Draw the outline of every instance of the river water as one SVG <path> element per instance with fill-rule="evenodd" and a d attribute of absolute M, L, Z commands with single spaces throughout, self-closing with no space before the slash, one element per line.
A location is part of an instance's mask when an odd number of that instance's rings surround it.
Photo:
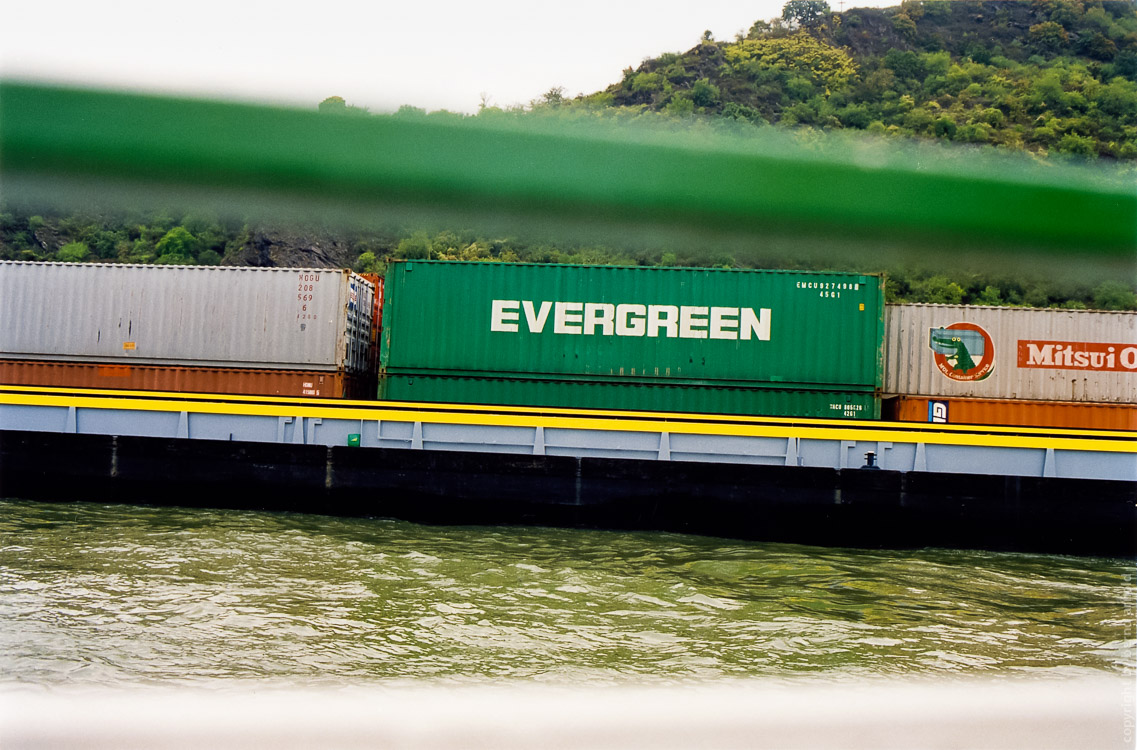
<path fill-rule="evenodd" d="M 0 500 L 0 682 L 9 686 L 202 686 L 237 680 L 267 680 L 305 687 L 410 681 L 459 685 L 515 678 L 576 685 L 679 684 L 734 678 L 788 678 L 804 674 L 835 680 L 928 675 L 1057 677 L 1137 674 L 1134 561 L 950 550 L 876 551 L 755 543 L 679 535 L 533 528 L 435 527 L 392 521 L 276 513 Z"/>

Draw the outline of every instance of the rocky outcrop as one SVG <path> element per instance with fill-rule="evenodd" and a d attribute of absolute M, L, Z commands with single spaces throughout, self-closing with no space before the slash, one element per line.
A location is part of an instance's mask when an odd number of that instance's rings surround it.
<path fill-rule="evenodd" d="M 353 260 L 351 247 L 330 235 L 318 233 L 300 233 L 266 230 L 252 232 L 249 239 L 240 250 L 228 253 L 223 265 L 273 267 L 349 268 Z"/>

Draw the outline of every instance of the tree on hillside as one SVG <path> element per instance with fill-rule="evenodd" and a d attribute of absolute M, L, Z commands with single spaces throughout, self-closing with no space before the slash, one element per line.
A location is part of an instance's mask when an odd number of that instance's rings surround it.
<path fill-rule="evenodd" d="M 57 254 L 57 259 L 62 262 L 82 262 L 88 260 L 90 256 L 89 249 L 85 243 L 79 242 L 70 242 L 60 248 Z"/>
<path fill-rule="evenodd" d="M 330 96 L 319 103 L 318 108 L 320 112 L 342 112 L 346 111 L 346 102 L 341 96 Z"/>
<path fill-rule="evenodd" d="M 347 105 L 346 101 L 343 97 L 337 96 L 330 96 L 321 101 L 318 106 L 318 112 L 326 114 L 366 115 L 370 112 L 365 108 Z"/>
<path fill-rule="evenodd" d="M 813 28 L 817 26 L 831 13 L 830 6 L 823 0 L 789 0 L 783 8 L 782 18 L 787 22 L 796 24 L 806 28 Z"/>
<path fill-rule="evenodd" d="M 804 32 L 799 32 L 793 36 L 777 38 L 747 39 L 725 47 L 724 52 L 727 63 L 736 68 L 748 66 L 777 70 L 793 71 L 828 89 L 836 90 L 844 87 L 857 72 L 857 67 L 846 51 L 824 43 Z"/>
<path fill-rule="evenodd" d="M 192 264 L 200 247 L 199 241 L 183 226 L 177 226 L 168 231 L 155 245 L 159 256 L 155 262 L 161 264 L 168 264 L 177 265 Z"/>
<path fill-rule="evenodd" d="M 1029 26 L 1029 38 L 1032 45 L 1036 50 L 1044 54 L 1056 54 L 1068 43 L 1068 35 L 1065 29 L 1059 24 L 1051 21 Z"/>
<path fill-rule="evenodd" d="M 549 89 L 541 98 L 537 103 L 547 106 L 556 107 L 564 104 L 566 100 L 564 87 L 556 86 Z"/>

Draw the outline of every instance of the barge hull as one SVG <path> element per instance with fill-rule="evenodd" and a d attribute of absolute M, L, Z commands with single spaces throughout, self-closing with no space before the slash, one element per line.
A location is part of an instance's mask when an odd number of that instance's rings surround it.
<path fill-rule="evenodd" d="M 439 524 L 514 524 L 671 531 L 775 542 L 898 548 L 935 546 L 1111 556 L 1137 555 L 1137 484 L 1121 481 L 772 466 L 691 462 L 665 462 L 565 456 L 531 456 L 426 450 L 419 451 L 0 430 L 0 495 L 32 499 L 83 500 L 291 511 L 392 518 Z"/>

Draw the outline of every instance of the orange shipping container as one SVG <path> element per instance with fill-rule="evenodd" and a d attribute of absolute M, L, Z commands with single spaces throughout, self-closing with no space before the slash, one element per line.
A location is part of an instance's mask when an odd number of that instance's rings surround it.
<path fill-rule="evenodd" d="M 382 318 L 384 279 L 381 275 L 373 273 L 364 273 L 360 276 L 373 284 L 375 288 L 373 299 L 372 324 L 370 341 L 371 345 L 369 367 L 368 372 L 377 373 L 379 368 L 379 338 L 382 328 Z"/>
<path fill-rule="evenodd" d="M 172 367 L 153 365 L 84 363 L 18 360 L 0 360 L 0 384 L 15 385 L 224 394 L 235 395 L 264 395 L 294 397 L 375 399 L 376 383 L 374 378 L 331 372 L 261 369 L 190 367 Z"/>
<path fill-rule="evenodd" d="M 1035 427 L 1075 428 L 1107 430 L 1137 430 L 1137 405 L 1133 404 L 951 398 L 932 398 L 917 396 L 901 396 L 884 400 L 882 417 L 897 421 Z"/>
<path fill-rule="evenodd" d="M 373 273 L 362 273 L 360 276 L 374 285 L 375 289 L 375 293 L 373 297 L 372 334 L 374 337 L 381 329 L 382 325 L 381 316 L 383 304 L 383 294 L 384 280 L 383 276 Z"/>

